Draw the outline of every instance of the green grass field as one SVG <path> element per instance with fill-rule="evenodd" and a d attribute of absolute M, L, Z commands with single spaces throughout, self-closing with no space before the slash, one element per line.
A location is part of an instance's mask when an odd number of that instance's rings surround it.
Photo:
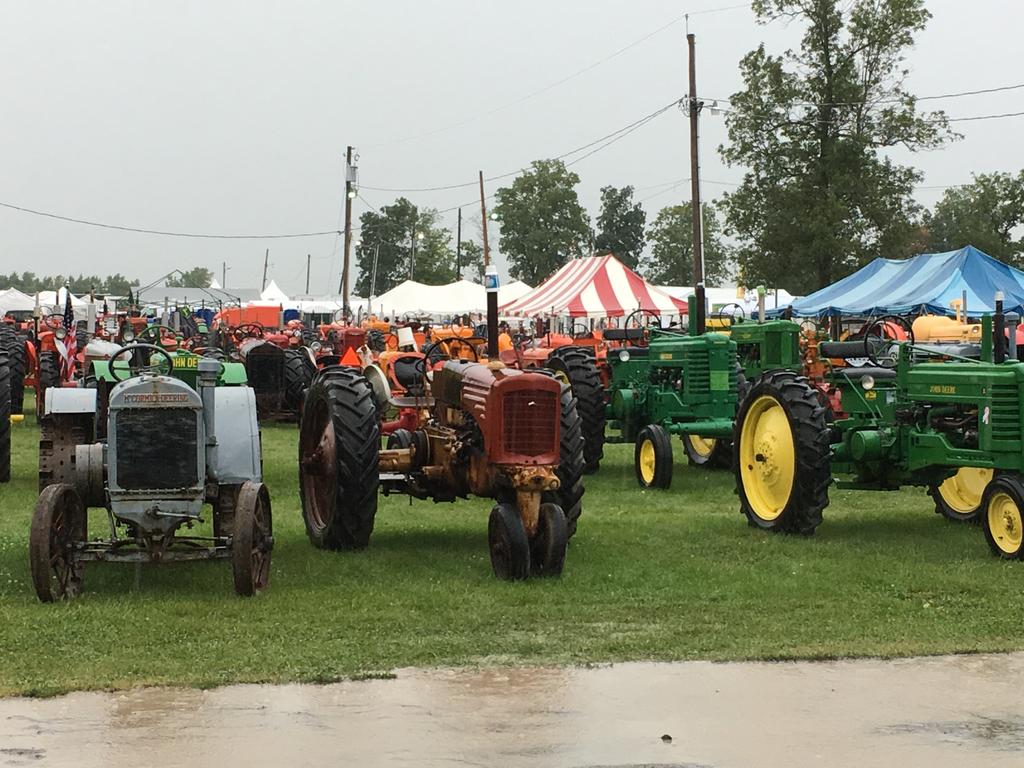
<path fill-rule="evenodd" d="M 979 528 L 948 524 L 937 516 L 922 489 L 883 494 L 835 491 L 818 534 L 808 540 L 768 535 L 749 528 L 739 513 L 730 473 L 690 469 L 678 460 L 672 490 L 642 493 L 633 479 L 631 446 L 610 446 L 601 473 L 587 479 L 584 513 L 561 580 L 501 584 L 491 574 L 486 543 L 487 499 L 437 505 L 395 497 L 382 500 L 371 547 L 363 553 L 333 553 L 314 550 L 305 537 L 297 499 L 296 427 L 275 425 L 264 430 L 265 471 L 273 502 L 276 541 L 270 591 L 251 600 L 234 596 L 228 562 L 145 566 L 137 576 L 135 566 L 92 564 L 86 570 L 83 596 L 69 604 L 38 604 L 29 582 L 27 549 L 30 515 L 36 496 L 37 431 L 30 416 L 14 429 L 14 480 L 0 489 L 0 694 L 51 695 L 66 691 L 157 684 L 209 686 L 234 682 L 321 681 L 380 673 L 401 666 L 606 662 L 626 660 L 823 658 L 1024 649 L 1024 564 L 1001 563 L 990 556 Z M 97 533 L 106 527 L 105 513 L 94 512 L 90 522 Z"/>

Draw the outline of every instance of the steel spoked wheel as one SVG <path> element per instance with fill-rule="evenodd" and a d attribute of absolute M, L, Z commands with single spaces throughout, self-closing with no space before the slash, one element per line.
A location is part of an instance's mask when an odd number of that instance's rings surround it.
<path fill-rule="evenodd" d="M 340 366 L 333 366 L 320 371 L 310 387 L 303 410 L 299 439 L 299 488 L 304 520 L 309 538 L 315 546 L 328 549 L 354 549 L 366 547 L 374 526 L 379 482 L 379 424 L 370 384 L 360 373 Z"/>
<path fill-rule="evenodd" d="M 509 581 L 524 580 L 531 574 L 531 548 L 522 522 L 516 507 L 509 503 L 499 503 L 491 511 L 488 526 L 488 541 L 492 568 L 495 575 L 500 579 Z"/>
<path fill-rule="evenodd" d="M 774 531 L 809 534 L 821 523 L 821 512 L 828 502 L 827 489 L 831 481 L 829 436 L 825 421 L 825 410 L 820 404 L 816 392 L 806 379 L 786 371 L 767 375 L 753 388 L 740 409 L 734 429 L 734 465 L 742 511 L 753 526 Z"/>
<path fill-rule="evenodd" d="M 654 424 L 643 428 L 637 436 L 634 454 L 634 461 L 637 480 L 642 487 L 649 488 L 667 489 L 671 484 L 673 465 L 673 455 L 670 437 L 667 431 L 659 425 Z"/>
<path fill-rule="evenodd" d="M 248 481 L 241 486 L 235 507 L 231 556 L 235 592 L 242 596 L 251 596 L 267 588 L 269 581 L 271 557 L 273 545 L 271 503 L 265 484 Z"/>
<path fill-rule="evenodd" d="M 30 565 L 33 583 L 39 600 L 43 602 L 52 602 L 77 596 L 81 589 L 84 565 L 76 556 L 75 545 L 85 538 L 86 514 L 80 498 L 72 486 L 67 484 L 54 484 L 46 487 L 39 496 L 32 518 L 29 547 Z"/>
<path fill-rule="evenodd" d="M 986 540 L 993 554 L 1003 559 L 1024 559 L 1024 493 L 1024 489 L 1019 478 L 1005 475 L 993 480 L 987 488 L 982 505 L 984 512 L 982 520 Z"/>
<path fill-rule="evenodd" d="M 543 577 L 559 577 L 563 571 L 568 541 L 567 523 L 564 513 L 558 505 L 544 502 L 540 507 L 537 531 L 531 544 L 531 575 Z"/>
<path fill-rule="evenodd" d="M 961 467 L 957 473 L 940 484 L 929 488 L 928 492 L 935 501 L 936 511 L 950 521 L 975 523 L 979 521 L 980 513 L 984 492 L 993 479 L 995 474 L 993 469 L 987 468 Z"/>

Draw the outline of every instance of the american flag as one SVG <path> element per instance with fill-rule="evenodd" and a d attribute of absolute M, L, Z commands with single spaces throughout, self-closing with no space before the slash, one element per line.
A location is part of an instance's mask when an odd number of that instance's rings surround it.
<path fill-rule="evenodd" d="M 76 326 L 70 290 L 66 288 L 66 300 L 63 319 L 63 326 L 66 332 L 65 344 L 69 361 L 74 357 L 77 351 L 77 345 Z"/>

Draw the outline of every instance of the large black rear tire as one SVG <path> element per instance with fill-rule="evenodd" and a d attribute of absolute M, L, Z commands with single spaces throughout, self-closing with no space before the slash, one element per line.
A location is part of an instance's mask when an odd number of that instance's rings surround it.
<path fill-rule="evenodd" d="M 380 434 L 378 418 L 370 384 L 359 372 L 340 366 L 332 366 L 322 370 L 314 379 L 307 394 L 300 426 L 299 447 L 299 486 L 303 517 L 308 535 L 315 547 L 327 549 L 358 549 L 367 547 L 372 532 L 378 503 Z"/>
<path fill-rule="evenodd" d="M 11 477 L 11 423 L 10 419 L 11 407 L 10 371 L 8 353 L 6 347 L 0 346 L 0 482 L 9 482 Z"/>
<path fill-rule="evenodd" d="M 603 456 L 603 448 L 605 439 L 606 411 L 605 394 L 593 350 L 575 346 L 564 346 L 551 351 L 548 361 L 548 367 L 565 377 L 577 399 L 577 407 L 583 422 L 585 472 L 589 474 L 597 471 Z"/>
<path fill-rule="evenodd" d="M 828 487 L 831 482 L 829 432 L 826 421 L 826 409 L 821 404 L 816 390 L 806 378 L 788 371 L 766 373 L 751 390 L 741 406 L 734 428 L 734 468 L 742 512 L 753 526 L 772 531 L 810 535 L 822 521 L 822 511 L 828 504 Z"/>
<path fill-rule="evenodd" d="M 38 361 L 38 370 L 36 390 L 37 398 L 37 415 L 43 415 L 45 406 L 45 393 L 48 388 L 60 386 L 60 361 L 58 353 L 54 351 L 39 352 Z"/>
<path fill-rule="evenodd" d="M 582 430 L 582 419 L 577 407 L 577 400 L 570 386 L 563 383 L 561 391 L 561 432 L 560 461 L 556 474 L 560 481 L 559 490 L 544 493 L 544 502 L 556 504 L 563 510 L 566 520 L 568 539 L 576 533 L 578 520 L 582 512 L 582 498 L 584 491 L 582 479 L 585 472 L 584 441 Z"/>
<path fill-rule="evenodd" d="M 24 380 L 26 372 L 26 362 L 25 342 L 14 327 L 6 323 L 0 323 L 0 348 L 6 349 L 8 357 L 8 363 L 10 371 L 10 390 L 11 414 L 19 414 L 23 413 Z"/>
<path fill-rule="evenodd" d="M 316 372 L 316 367 L 306 350 L 298 349 L 287 349 L 284 354 L 284 370 L 285 406 L 289 409 L 297 412 L 301 411 L 306 392 L 310 385 Z"/>

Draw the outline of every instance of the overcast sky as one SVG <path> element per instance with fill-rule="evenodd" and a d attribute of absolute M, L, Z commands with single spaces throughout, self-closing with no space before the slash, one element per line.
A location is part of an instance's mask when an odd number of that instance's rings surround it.
<path fill-rule="evenodd" d="M 681 96 L 686 88 L 685 12 L 698 43 L 698 89 L 704 97 L 728 96 L 740 88 L 737 61 L 762 40 L 776 53 L 795 40 L 795 30 L 755 24 L 749 6 L 704 14 L 699 11 L 738 5 L 736 0 L 628 0 L 488 0 L 268 1 L 6 0 L 0 4 L 0 88 L 2 92 L 0 201 L 87 220 L 170 231 L 248 234 L 318 231 L 338 228 L 343 196 L 345 145 L 357 146 L 363 198 L 377 208 L 398 196 L 368 187 L 418 188 L 473 182 L 479 169 L 494 176 L 579 147 L 624 126 Z M 312 258 L 312 292 L 337 289 L 341 247 L 334 236 L 272 242 L 181 239 L 97 229 L 0 208 L 0 271 L 125 273 L 146 283 L 175 268 L 228 266 L 227 287 L 259 287 L 264 249 L 270 246 L 270 275 L 289 293 L 304 289 L 307 252 Z M 1024 83 L 1019 33 L 1024 21 L 1024 3 L 1014 0 L 929 0 L 933 18 L 910 57 L 910 89 L 922 96 Z M 627 137 L 576 164 L 583 203 L 596 216 L 600 186 L 633 184 L 649 213 L 688 197 L 688 187 L 666 185 L 689 176 L 687 118 L 675 108 Z M 1024 117 L 955 124 L 965 139 L 941 151 L 912 156 L 930 187 L 969 182 L 971 173 L 1024 168 Z M 702 122 L 704 197 L 716 196 L 742 177 L 742 169 L 723 167 L 714 148 L 725 138 L 723 118 L 707 115 Z M 953 117 L 1024 111 L 1023 90 L 929 102 Z M 473 200 L 474 188 L 405 195 L 420 205 L 443 209 Z M 919 189 L 919 201 L 931 206 L 943 190 Z M 650 34 L 649 38 L 602 63 L 610 54 Z M 443 216 L 454 230 L 455 213 Z M 358 199 L 354 216 L 367 209 Z"/>

